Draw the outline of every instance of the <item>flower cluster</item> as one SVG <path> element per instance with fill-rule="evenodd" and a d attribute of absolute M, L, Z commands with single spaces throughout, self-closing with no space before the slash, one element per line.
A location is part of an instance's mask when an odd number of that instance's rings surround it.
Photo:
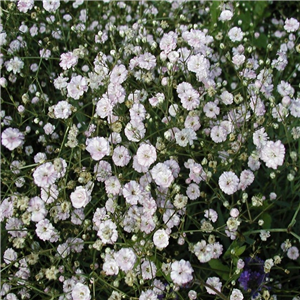
<path fill-rule="evenodd" d="M 4 299 L 57 299 L 62 300 L 119 299 L 204 299 L 213 297 L 225 299 L 278 299 L 288 291 L 295 300 L 299 292 L 296 272 L 299 262 L 299 237 L 297 230 L 300 209 L 299 186 L 300 91 L 298 82 L 300 67 L 299 21 L 293 8 L 280 16 L 275 13 L 278 3 L 217 1 L 122 1 L 17 0 L 3 2 L 1 13 L 7 19 L 0 27 L 2 186 L 2 201 L 0 207 L 2 263 L 0 296 Z"/>

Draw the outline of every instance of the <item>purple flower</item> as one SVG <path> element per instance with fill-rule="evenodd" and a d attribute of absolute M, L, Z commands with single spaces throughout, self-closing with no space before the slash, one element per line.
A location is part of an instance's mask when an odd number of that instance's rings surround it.
<path fill-rule="evenodd" d="M 245 265 L 244 270 L 241 274 L 238 280 L 240 284 L 240 285 L 245 291 L 249 291 L 249 289 L 251 293 L 251 297 L 255 297 L 259 291 L 260 291 L 262 286 L 263 286 L 266 279 L 267 274 L 264 271 L 264 261 L 257 257 L 251 258 L 249 257 L 245 259 Z"/>

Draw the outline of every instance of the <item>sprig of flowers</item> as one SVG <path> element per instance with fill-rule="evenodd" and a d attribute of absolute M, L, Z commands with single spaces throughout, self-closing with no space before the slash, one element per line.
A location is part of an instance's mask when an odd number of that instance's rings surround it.
<path fill-rule="evenodd" d="M 299 70 L 299 21 L 293 16 L 270 18 L 264 22 L 259 16 L 251 21 L 250 9 L 267 12 L 271 3 L 193 2 L 172 1 L 160 2 L 120 2 L 49 1 L 19 0 L 3 3 L 2 13 L 7 21 L 0 26 L 2 107 L 1 116 L 2 171 L 3 199 L 0 208 L 2 250 L 1 295 L 4 299 L 32 298 L 55 299 L 158 299 L 207 297 L 211 295 L 223 299 L 275 299 L 288 292 L 296 299 L 298 292 L 294 274 L 299 260 L 297 222 L 300 206 L 298 198 L 298 168 L 300 100 L 297 77 Z"/>

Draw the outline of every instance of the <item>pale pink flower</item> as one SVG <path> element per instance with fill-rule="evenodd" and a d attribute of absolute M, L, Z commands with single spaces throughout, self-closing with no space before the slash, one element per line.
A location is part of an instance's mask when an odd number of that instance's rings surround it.
<path fill-rule="evenodd" d="M 291 19 L 286 19 L 285 22 L 284 29 L 288 32 L 294 32 L 298 30 L 299 28 L 300 23 L 294 18 L 289 18 Z"/>
<path fill-rule="evenodd" d="M 86 145 L 87 145 L 86 149 L 90 154 L 92 158 L 93 159 L 97 161 L 101 160 L 103 157 L 110 154 L 110 149 L 109 142 L 103 137 L 93 137 L 95 138 L 87 139 L 86 141 Z"/>
<path fill-rule="evenodd" d="M 18 147 L 22 146 L 24 143 L 24 139 L 25 137 L 23 133 L 19 131 L 19 129 L 9 127 L 2 132 L 1 139 L 2 145 L 9 149 L 11 151 L 12 151 Z"/>
<path fill-rule="evenodd" d="M 188 186 L 186 193 L 189 199 L 193 200 L 197 199 L 200 195 L 200 189 L 198 184 L 192 183 Z"/>
<path fill-rule="evenodd" d="M 182 106 L 189 111 L 195 109 L 199 106 L 200 102 L 200 98 L 199 94 L 196 90 L 192 88 L 185 91 L 186 92 L 178 95 L 181 100 Z"/>
<path fill-rule="evenodd" d="M 66 119 L 72 114 L 72 110 L 73 106 L 66 101 L 59 101 L 54 107 L 54 112 L 55 118 L 60 119 Z"/>
<path fill-rule="evenodd" d="M 76 100 L 77 100 L 88 90 L 88 86 L 86 78 L 81 76 L 82 75 L 73 76 L 70 82 L 67 86 L 68 93 L 68 97 L 70 97 Z"/>
<path fill-rule="evenodd" d="M 108 94 L 104 94 L 101 99 L 97 102 L 96 109 L 96 114 L 101 117 L 99 118 L 104 118 L 112 115 L 113 107 L 111 101 L 107 95 Z"/>
<path fill-rule="evenodd" d="M 219 179 L 219 185 L 222 191 L 228 195 L 230 195 L 234 193 L 238 190 L 239 180 L 239 179 L 236 175 L 236 174 L 231 171 L 227 172 L 223 172 Z"/>
<path fill-rule="evenodd" d="M 204 47 L 204 45 L 208 44 L 210 40 L 210 37 L 206 37 L 205 33 L 203 31 L 195 29 L 190 29 L 192 30 L 183 32 L 182 36 L 183 38 L 189 45 L 190 46 L 194 48 L 203 49 Z"/>
<path fill-rule="evenodd" d="M 3 255 L 3 259 L 6 264 L 10 264 L 15 261 L 17 260 L 17 253 L 14 249 L 10 248 L 9 248 L 7 249 L 6 249 Z"/>
<path fill-rule="evenodd" d="M 129 151 L 126 147 L 122 146 L 117 146 L 114 150 L 113 152 L 112 159 L 115 165 L 118 166 L 122 167 L 127 166 L 131 158 Z"/>
<path fill-rule="evenodd" d="M 234 27 L 229 30 L 228 35 L 229 39 L 233 42 L 240 41 L 243 39 L 244 34 L 241 29 L 242 28 L 236 27 Z"/>
<path fill-rule="evenodd" d="M 150 279 L 154 279 L 156 275 L 157 268 L 153 261 L 145 260 L 141 265 L 142 278 L 145 280 Z M 147 297 L 146 299 L 148 299 Z"/>
<path fill-rule="evenodd" d="M 293 95 L 295 91 L 295 90 L 291 85 L 291 84 L 282 80 L 281 81 L 279 85 L 278 83 L 277 89 L 278 93 L 282 96 L 284 97 L 285 96 L 293 96 Z"/>
<path fill-rule="evenodd" d="M 231 295 L 230 296 L 230 300 L 243 300 L 244 298 L 243 294 L 242 293 L 239 289 L 234 288 L 232 291 Z"/>
<path fill-rule="evenodd" d="M 100 161 L 98 164 L 97 162 L 94 168 L 94 172 L 96 176 L 97 181 L 102 182 L 103 182 L 107 179 L 112 175 L 112 170 L 111 166 L 108 162 L 104 161 Z"/>
<path fill-rule="evenodd" d="M 116 84 L 121 84 L 126 80 L 128 72 L 126 68 L 123 64 L 122 64 L 114 67 L 111 73 L 110 78 L 110 82 Z"/>
<path fill-rule="evenodd" d="M 130 248 L 123 248 L 118 251 L 114 253 L 114 258 L 117 264 L 120 269 L 126 272 L 132 270 L 136 261 L 136 255 L 132 249 Z"/>
<path fill-rule="evenodd" d="M 265 163 L 268 168 L 278 169 L 277 168 L 277 167 L 283 165 L 285 154 L 285 148 L 283 144 L 282 144 L 280 140 L 279 140 L 275 142 L 271 141 L 266 142 L 261 151 L 261 153 L 260 157 Z"/>
<path fill-rule="evenodd" d="M 119 272 L 119 267 L 115 259 L 114 258 L 113 254 L 109 253 L 106 253 L 104 260 L 103 266 L 103 270 L 106 275 L 117 275 Z"/>
<path fill-rule="evenodd" d="M 232 208 L 230 211 L 230 216 L 234 218 L 237 218 L 238 217 L 240 213 L 238 209 L 236 208 Z"/>
<path fill-rule="evenodd" d="M 153 145 L 144 143 L 139 146 L 139 147 L 136 154 L 137 160 L 137 161 L 141 166 L 146 167 L 148 168 L 151 164 L 155 162 L 157 158 L 156 149 Z"/>
<path fill-rule="evenodd" d="M 155 56 L 150 53 L 146 52 L 147 53 L 141 54 L 138 58 L 138 64 L 140 68 L 144 69 L 149 70 L 153 69 L 156 65 L 156 60 Z"/>
<path fill-rule="evenodd" d="M 190 83 L 186 82 L 181 82 L 183 83 L 178 84 L 176 90 L 178 94 L 179 98 L 181 98 L 188 90 L 193 89 L 193 87 Z"/>
<path fill-rule="evenodd" d="M 190 282 L 193 278 L 192 274 L 194 271 L 189 261 L 186 261 L 182 259 L 180 261 L 176 261 L 171 264 L 171 278 L 175 284 L 181 286 Z"/>
<path fill-rule="evenodd" d="M 256 116 L 262 116 L 264 115 L 266 111 L 264 103 L 260 98 L 252 97 L 250 99 L 250 107 L 253 111 Z"/>
<path fill-rule="evenodd" d="M 140 294 L 139 300 L 157 300 L 159 299 L 156 293 L 152 290 L 149 290 L 149 289 L 145 291 L 142 291 L 141 296 Z"/>
<path fill-rule="evenodd" d="M 24 229 L 24 225 L 22 221 L 22 220 L 19 219 L 14 217 L 11 217 L 7 219 L 6 223 L 5 228 L 7 231 L 12 237 L 23 238 L 27 236 L 27 231 L 25 227 Z"/>
<path fill-rule="evenodd" d="M 145 118 L 146 114 L 146 110 L 143 104 L 139 103 L 134 103 L 132 107 L 131 107 L 129 111 L 131 120 L 132 119 L 137 119 L 141 121 L 143 121 Z"/>
<path fill-rule="evenodd" d="M 222 11 L 218 19 L 221 21 L 227 21 L 232 19 L 233 15 L 233 13 L 229 10 L 225 10 L 223 11 Z"/>
<path fill-rule="evenodd" d="M 7 82 L 6 78 L 2 77 L 0 77 L 0 86 L 4 88 L 7 87 L 8 82 Z M 2 46 L 1 41 L 1 34 L 3 33 L 0 33 L 0 46 Z"/>
<path fill-rule="evenodd" d="M 160 250 L 164 249 L 165 248 L 169 245 L 169 235 L 165 229 L 160 229 L 156 231 L 153 236 L 153 242 L 156 247 Z"/>
<path fill-rule="evenodd" d="M 208 72 L 210 64 L 207 58 L 205 58 L 205 56 L 201 54 L 196 54 L 198 55 L 192 55 L 188 60 L 187 66 L 189 71 L 193 72 L 197 74 L 201 74 L 202 79 L 203 78 L 207 77 Z"/>
<path fill-rule="evenodd" d="M 208 287 L 212 287 L 219 292 L 221 292 L 222 282 L 221 283 L 220 278 L 216 277 L 210 277 L 206 280 L 206 284 L 207 284 L 205 287 L 207 291 L 210 294 L 214 294 L 212 295 L 218 294 L 215 291 Z"/>
<path fill-rule="evenodd" d="M 14 212 L 13 202 L 9 200 L 11 199 L 10 198 L 6 198 L 1 202 L 0 207 L 0 222 L 1 222 L 5 219 L 3 218 L 8 218 L 12 217 L 12 216 Z"/>
<path fill-rule="evenodd" d="M 123 195 L 126 200 L 126 202 L 132 205 L 136 205 L 141 199 L 143 197 L 142 192 L 142 190 L 140 184 L 133 180 L 125 184 L 122 190 Z"/>
<path fill-rule="evenodd" d="M 215 210 L 211 209 L 207 209 L 209 210 L 204 210 L 205 214 L 203 215 L 208 219 L 213 222 L 213 223 L 217 221 L 218 217 L 218 213 Z"/>
<path fill-rule="evenodd" d="M 220 97 L 222 101 L 225 105 L 229 105 L 233 103 L 233 95 L 227 91 L 224 91 L 220 96 Z"/>
<path fill-rule="evenodd" d="M 185 120 L 184 126 L 186 127 L 184 128 L 189 128 L 194 129 L 192 130 L 196 132 L 199 128 L 200 129 L 201 126 L 199 116 L 195 115 L 196 116 L 192 115 L 188 115 Z"/>
<path fill-rule="evenodd" d="M 122 85 L 117 83 L 110 83 L 107 88 L 107 94 L 113 106 L 117 104 L 118 103 L 122 103 L 125 101 L 126 93 L 126 92 Z"/>
<path fill-rule="evenodd" d="M 295 246 L 290 247 L 287 251 L 287 254 L 288 258 L 292 259 L 293 260 L 297 260 L 299 256 L 299 251 L 297 247 Z"/>
<path fill-rule="evenodd" d="M 296 98 L 298 99 L 292 99 L 289 108 L 291 115 L 295 117 L 296 118 L 300 118 L 300 98 Z"/>
<path fill-rule="evenodd" d="M 56 78 L 54 79 L 53 83 L 55 88 L 61 90 L 62 90 L 67 87 L 68 83 L 68 79 L 67 77 L 63 77 L 63 74 L 61 74 Z"/>
<path fill-rule="evenodd" d="M 178 36 L 175 32 L 171 31 L 169 32 L 164 34 L 161 40 L 159 45 L 160 49 L 164 51 L 167 54 L 176 48 L 177 44 L 176 46 Z"/>
<path fill-rule="evenodd" d="M 255 171 L 259 169 L 260 167 L 259 156 L 256 152 L 252 153 L 248 158 L 248 167 L 253 171 Z"/>
<path fill-rule="evenodd" d="M 105 189 L 107 194 L 118 195 L 121 190 L 121 185 L 119 179 L 115 176 L 110 176 L 109 178 L 105 180 Z"/>
<path fill-rule="evenodd" d="M 27 211 L 30 212 L 31 212 L 31 220 L 34 222 L 38 222 L 44 219 L 46 216 L 48 212 L 45 207 L 45 203 L 44 202 L 41 198 L 36 196 L 36 197 L 31 198 L 28 204 L 29 205 Z"/>
<path fill-rule="evenodd" d="M 246 57 L 243 54 L 239 55 L 241 54 L 237 54 L 233 56 L 232 59 L 233 64 L 238 67 L 242 65 L 245 61 Z"/>
<path fill-rule="evenodd" d="M 101 221 L 97 234 L 100 238 L 103 244 L 113 244 L 117 241 L 118 237 L 118 233 L 116 224 L 112 221 L 110 220 L 106 220 L 102 222 Z"/>
<path fill-rule="evenodd" d="M 126 136 L 129 141 L 138 142 L 145 136 L 146 130 L 144 125 L 143 122 L 138 119 L 132 119 L 126 126 L 124 132 Z"/>
<path fill-rule="evenodd" d="M 205 112 L 206 117 L 211 118 L 216 118 L 217 114 L 218 116 L 220 112 L 220 108 L 213 102 L 208 102 L 204 105 L 203 110 L 204 114 Z"/>
<path fill-rule="evenodd" d="M 85 187 L 81 186 L 77 186 L 74 192 L 71 193 L 70 197 L 73 207 L 77 208 L 81 208 L 86 206 L 90 201 L 91 200 L 91 196 L 89 192 Z"/>
<path fill-rule="evenodd" d="M 60 4 L 60 0 L 43 0 L 43 8 L 47 11 L 51 13 L 56 11 L 59 8 Z"/>
<path fill-rule="evenodd" d="M 78 61 L 78 56 L 76 55 L 73 54 L 75 53 L 68 51 L 70 52 L 64 53 L 62 53 L 60 57 L 61 60 L 59 66 L 60 64 L 60 68 L 61 66 L 63 70 L 66 70 L 71 68 L 75 66 L 77 66 L 76 65 Z"/>
<path fill-rule="evenodd" d="M 224 127 L 220 126 L 214 126 L 211 130 L 210 135 L 211 139 L 216 143 L 220 143 L 226 141 L 227 135 L 228 134 L 226 129 Z"/>
<path fill-rule="evenodd" d="M 5 65 L 8 72 L 11 72 L 12 70 L 13 74 L 15 74 L 20 73 L 22 68 L 24 67 L 24 63 L 19 57 L 15 57 L 11 59 L 10 60 L 5 62 Z"/>
<path fill-rule="evenodd" d="M 148 171 L 148 167 L 145 167 L 139 164 L 137 158 L 136 154 L 133 158 L 133 169 L 139 173 L 146 173 Z"/>
<path fill-rule="evenodd" d="M 37 235 L 40 239 L 44 241 L 48 240 L 50 241 L 54 238 L 56 241 L 56 237 L 58 239 L 56 230 L 55 229 L 48 219 L 43 219 L 36 224 L 36 229 L 35 231 Z"/>
<path fill-rule="evenodd" d="M 151 172 L 151 175 L 156 184 L 164 188 L 168 188 L 170 186 L 174 179 L 172 172 L 168 166 L 162 163 L 159 163 L 155 165 L 150 172 Z"/>
<path fill-rule="evenodd" d="M 151 106 L 155 107 L 164 102 L 165 98 L 164 94 L 162 93 L 159 93 L 155 94 L 155 96 L 148 99 L 148 100 L 151 105 Z"/>
<path fill-rule="evenodd" d="M 17 7 L 20 12 L 27 13 L 27 11 L 32 9 L 34 5 L 34 0 L 19 0 L 17 6 Z"/>
<path fill-rule="evenodd" d="M 255 178 L 255 177 L 252 171 L 248 170 L 243 170 L 240 175 L 240 179 L 239 186 L 238 188 L 244 191 L 249 185 L 251 185 Z"/>
<path fill-rule="evenodd" d="M 33 176 L 35 184 L 40 187 L 46 188 L 53 184 L 55 184 L 54 183 L 58 177 L 58 175 L 56 171 L 55 170 L 54 166 L 51 162 L 47 162 L 37 167 L 33 173 Z"/>
<path fill-rule="evenodd" d="M 53 124 L 49 123 L 48 123 L 44 125 L 43 128 L 46 135 L 49 135 L 53 133 L 55 129 L 55 126 Z"/>
<path fill-rule="evenodd" d="M 90 291 L 87 285 L 81 284 L 83 283 L 78 282 L 72 289 L 72 300 L 90 300 L 91 298 Z"/>

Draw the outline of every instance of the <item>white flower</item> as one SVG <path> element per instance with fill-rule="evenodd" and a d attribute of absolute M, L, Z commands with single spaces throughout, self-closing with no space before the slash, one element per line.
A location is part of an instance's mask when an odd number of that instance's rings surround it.
<path fill-rule="evenodd" d="M 293 246 L 289 248 L 287 252 L 288 259 L 289 258 L 293 260 L 297 260 L 299 256 L 299 251 L 297 247 Z"/>
<path fill-rule="evenodd" d="M 242 293 L 239 289 L 234 288 L 230 296 L 230 300 L 240 300 L 244 299 L 244 297 Z"/>
<path fill-rule="evenodd" d="M 285 148 L 283 144 L 282 144 L 280 140 L 279 140 L 275 142 L 271 141 L 267 141 L 263 148 L 262 148 L 260 157 L 265 163 L 268 168 L 278 169 L 277 168 L 277 167 L 283 165 L 285 154 Z"/>
<path fill-rule="evenodd" d="M 229 38 L 232 42 L 241 41 L 244 35 L 244 34 L 240 28 L 238 27 L 234 27 L 229 30 L 228 35 Z"/>
<path fill-rule="evenodd" d="M 6 264 L 10 264 L 16 260 L 17 258 L 17 252 L 13 250 L 15 249 L 9 248 L 6 250 L 5 251 L 3 255 L 3 259 Z"/>
<path fill-rule="evenodd" d="M 299 29 L 299 25 L 300 25 L 298 21 L 294 18 L 289 18 L 291 19 L 286 19 L 285 22 L 284 29 L 288 32 L 294 32 L 298 30 Z"/>
<path fill-rule="evenodd" d="M 206 289 L 209 294 L 211 294 L 215 295 L 217 293 L 212 289 L 208 287 L 212 287 L 219 292 L 221 292 L 222 282 L 221 283 L 220 278 L 216 277 L 209 277 L 206 282 L 207 286 L 205 286 Z"/>
<path fill-rule="evenodd" d="M 175 284 L 179 285 L 180 286 L 185 284 L 191 281 L 193 278 L 192 274 L 194 271 L 189 261 L 186 261 L 182 259 L 180 261 L 176 261 L 172 263 L 171 268 L 171 278 Z"/>
<path fill-rule="evenodd" d="M 157 156 L 156 152 L 156 148 L 152 145 L 146 144 L 141 144 L 136 153 L 137 161 L 140 165 L 144 167 L 148 167 L 153 163 L 156 161 Z"/>
<path fill-rule="evenodd" d="M 9 149 L 11 151 L 22 145 L 23 145 L 25 136 L 23 136 L 25 135 L 18 130 L 20 129 L 12 128 L 6 128 L 2 133 L 1 137 L 2 141 L 2 145 Z"/>
<path fill-rule="evenodd" d="M 72 110 L 73 106 L 66 101 L 59 101 L 54 107 L 54 114 L 55 118 L 60 119 L 66 119 L 72 114 Z"/>
<path fill-rule="evenodd" d="M 234 193 L 238 190 L 239 183 L 239 179 L 236 175 L 236 174 L 231 171 L 227 172 L 223 172 L 219 179 L 219 185 L 222 191 L 227 194 L 230 195 Z"/>
<path fill-rule="evenodd" d="M 56 11 L 59 8 L 60 4 L 60 0 L 43 0 L 43 8 L 47 11 L 51 13 Z"/>
<path fill-rule="evenodd" d="M 231 20 L 232 16 L 233 18 L 233 13 L 229 10 L 225 10 L 221 12 L 219 19 L 220 21 L 224 21 Z"/>
<path fill-rule="evenodd" d="M 90 194 L 85 187 L 81 186 L 77 186 L 79 187 L 76 187 L 75 191 L 71 193 L 70 197 L 73 207 L 78 208 L 84 207 L 89 203 L 91 199 L 91 195 Z"/>
<path fill-rule="evenodd" d="M 131 248 L 123 248 L 116 252 L 114 254 L 114 258 L 116 262 L 120 269 L 126 272 L 132 270 L 136 261 L 136 256 L 134 252 Z"/>
<path fill-rule="evenodd" d="M 153 236 L 153 240 L 154 244 L 157 248 L 161 250 L 162 249 L 167 247 L 169 243 L 169 236 L 165 229 L 160 229 L 156 231 Z"/>
<path fill-rule="evenodd" d="M 86 141 L 86 145 L 87 145 L 86 149 L 90 154 L 92 158 L 93 159 L 97 161 L 101 160 L 105 155 L 109 155 L 110 151 L 109 142 L 103 137 L 93 137 L 95 138 L 87 139 Z"/>
<path fill-rule="evenodd" d="M 78 282 L 73 288 L 72 293 L 72 300 L 90 300 L 91 298 L 90 291 L 87 285 L 81 284 L 83 283 Z"/>
<path fill-rule="evenodd" d="M 6 66 L 8 72 L 11 72 L 11 70 L 14 74 L 19 73 L 24 66 L 24 62 L 18 57 L 15 57 L 9 60 L 10 61 L 5 62 L 5 66 Z"/>
<path fill-rule="evenodd" d="M 101 239 L 104 244 L 113 244 L 117 241 L 118 237 L 118 233 L 116 224 L 110 220 L 102 221 L 99 227 L 99 230 L 97 234 Z"/>
<path fill-rule="evenodd" d="M 172 183 L 174 179 L 172 172 L 168 166 L 162 163 L 159 163 L 155 165 L 150 172 L 156 184 L 164 188 L 168 188 Z"/>

